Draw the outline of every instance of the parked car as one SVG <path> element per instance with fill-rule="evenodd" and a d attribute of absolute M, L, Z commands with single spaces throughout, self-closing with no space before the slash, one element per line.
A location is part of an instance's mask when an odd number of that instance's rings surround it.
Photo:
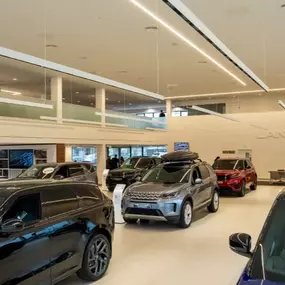
<path fill-rule="evenodd" d="M 164 162 L 154 167 L 139 181 L 131 185 L 125 190 L 122 202 L 122 214 L 126 223 L 135 223 L 140 219 L 141 222 L 146 222 L 150 220 L 172 222 L 177 224 L 182 228 L 186 228 L 191 225 L 194 212 L 202 208 L 207 207 L 210 212 L 216 212 L 219 207 L 219 195 L 216 175 L 211 166 L 204 162 L 192 158 L 193 153 L 180 152 L 176 152 L 161 156 Z"/>
<path fill-rule="evenodd" d="M 115 188 L 117 184 L 124 184 L 128 186 L 135 182 L 138 177 L 141 177 L 150 169 L 161 162 L 161 159 L 157 157 L 131 157 L 133 158 L 128 158 L 122 165 L 120 168 L 111 170 L 109 171 L 106 182 L 107 186 L 110 191 L 114 191 Z"/>
<path fill-rule="evenodd" d="M 80 278 L 91 281 L 95 281 L 103 277 L 108 268 L 112 253 L 112 237 L 114 226 L 114 216 L 113 203 L 99 189 L 94 183 L 84 182 L 51 181 L 45 180 L 27 180 L 25 181 L 9 181 L 0 183 L 0 284 L 32 284 L 47 285 L 57 283 L 76 272 Z"/>
<path fill-rule="evenodd" d="M 61 180 L 84 181 L 89 181 L 94 182 L 98 185 L 98 180 L 96 168 L 90 163 L 83 162 L 81 163 L 75 162 L 77 163 L 70 162 L 65 163 L 49 163 L 33 165 L 18 176 L 13 180 L 39 179 L 52 179 Z"/>
<path fill-rule="evenodd" d="M 283 190 L 277 197 L 272 207 L 261 231 L 254 250 L 251 250 L 251 236 L 244 233 L 237 233 L 230 236 L 229 243 L 231 250 L 250 259 L 244 270 L 237 284 L 240 285 L 251 284 L 276 285 L 285 284 L 285 222 L 284 218 L 285 214 L 285 191 Z"/>
<path fill-rule="evenodd" d="M 246 193 L 246 189 L 250 187 L 250 190 L 257 190 L 257 174 L 255 169 L 252 163 L 249 159 L 229 158 L 220 158 L 215 161 L 213 165 L 213 169 L 214 169 L 217 175 L 218 184 L 221 191 L 222 192 L 227 190 L 231 192 L 238 193 L 239 196 L 243 197 Z"/>

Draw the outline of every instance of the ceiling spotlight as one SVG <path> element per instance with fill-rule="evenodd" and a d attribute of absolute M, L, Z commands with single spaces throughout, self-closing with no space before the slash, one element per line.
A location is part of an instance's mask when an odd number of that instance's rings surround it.
<path fill-rule="evenodd" d="M 178 38 L 187 44 L 198 52 L 208 60 L 210 61 L 230 76 L 239 82 L 241 85 L 246 86 L 246 83 L 243 81 L 237 76 L 223 65 L 202 49 L 197 46 L 196 44 L 191 41 L 169 24 L 147 8 L 138 1 L 136 0 L 130 0 L 130 2 L 134 4 L 134 5 L 161 25 Z"/>
<path fill-rule="evenodd" d="M 13 78 L 13 81 L 17 81 L 17 78 Z"/>
<path fill-rule="evenodd" d="M 57 48 L 58 46 L 54 44 L 48 44 L 47 43 L 46 48 Z"/>
<path fill-rule="evenodd" d="M 132 105 L 132 103 L 129 103 L 129 105 Z"/>
<path fill-rule="evenodd" d="M 149 26 L 145 27 L 146 32 L 147 31 L 151 31 L 158 30 L 158 27 L 154 26 Z"/>
<path fill-rule="evenodd" d="M 108 99 L 110 98 L 106 98 L 106 101 L 110 100 Z"/>
<path fill-rule="evenodd" d="M 65 100 L 64 96 L 62 99 Z"/>
<path fill-rule="evenodd" d="M 121 101 L 118 101 L 119 104 Z"/>
<path fill-rule="evenodd" d="M 161 103 L 161 101 L 158 101 L 158 103 Z"/>
<path fill-rule="evenodd" d="M 77 102 L 78 103 L 80 103 L 79 99 Z"/>
<path fill-rule="evenodd" d="M 77 94 L 79 94 L 78 90 L 76 93 Z"/>

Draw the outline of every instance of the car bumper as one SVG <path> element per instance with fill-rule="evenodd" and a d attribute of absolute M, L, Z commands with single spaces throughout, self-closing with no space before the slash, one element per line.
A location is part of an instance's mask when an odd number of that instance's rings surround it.
<path fill-rule="evenodd" d="M 136 200 L 132 200 L 128 198 L 124 197 L 122 204 L 122 214 L 125 218 L 138 219 L 143 219 L 157 221 L 164 221 L 175 222 L 179 220 L 181 207 L 182 203 L 182 199 L 163 199 L 155 201 Z"/>
<path fill-rule="evenodd" d="M 242 185 L 242 180 L 238 179 L 230 179 L 232 180 L 224 181 L 218 181 L 218 184 L 220 191 L 230 191 L 237 192 L 241 191 Z"/>

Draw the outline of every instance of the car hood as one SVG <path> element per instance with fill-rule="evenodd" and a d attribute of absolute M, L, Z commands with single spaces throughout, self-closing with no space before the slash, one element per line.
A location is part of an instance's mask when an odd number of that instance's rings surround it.
<path fill-rule="evenodd" d="M 133 174 L 137 173 L 141 171 L 141 169 L 135 168 L 137 169 L 123 168 L 120 168 L 111 170 L 110 171 L 109 173 L 112 174 L 122 174 L 123 176 L 123 173 L 129 174 Z"/>
<path fill-rule="evenodd" d="M 136 182 L 136 183 L 131 185 L 128 189 L 128 191 L 141 192 L 168 192 L 177 191 L 181 189 L 185 184 L 185 183 L 166 184 L 160 183 L 152 183 Z"/>
<path fill-rule="evenodd" d="M 240 171 L 238 170 L 228 170 L 216 169 L 215 172 L 217 175 L 230 175 L 240 173 Z"/>

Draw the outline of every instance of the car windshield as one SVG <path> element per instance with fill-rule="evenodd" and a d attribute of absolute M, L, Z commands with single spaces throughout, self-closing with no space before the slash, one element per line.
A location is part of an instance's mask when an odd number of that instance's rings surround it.
<path fill-rule="evenodd" d="M 185 175 L 189 170 L 189 168 L 184 166 L 160 166 L 155 168 L 154 168 L 148 172 L 145 176 L 142 181 L 145 182 L 166 183 L 178 183 L 182 181 Z"/>
<path fill-rule="evenodd" d="M 121 167 L 124 168 L 133 168 L 131 169 L 138 168 L 145 168 L 149 163 L 149 158 L 141 158 L 135 157 L 133 158 L 129 158 L 123 163 Z"/>
<path fill-rule="evenodd" d="M 50 179 L 53 175 L 55 171 L 56 167 L 55 166 L 45 165 L 36 165 L 31 167 L 18 176 L 18 178 L 43 179 Z"/>
<path fill-rule="evenodd" d="M 224 159 L 220 159 L 215 161 L 212 167 L 217 170 L 219 169 L 226 170 L 231 170 L 235 169 L 236 165 L 238 161 L 238 160 L 235 159 L 235 160 L 226 159 L 222 160 Z"/>
<path fill-rule="evenodd" d="M 262 280 L 262 279 L 271 281 L 276 282 L 285 282 L 285 218 L 284 220 L 285 212 L 285 200 L 281 199 L 276 201 L 268 217 L 263 230 L 262 231 L 261 237 L 257 244 L 257 249 L 254 254 L 252 264 L 250 268 L 250 274 L 252 278 Z"/>

